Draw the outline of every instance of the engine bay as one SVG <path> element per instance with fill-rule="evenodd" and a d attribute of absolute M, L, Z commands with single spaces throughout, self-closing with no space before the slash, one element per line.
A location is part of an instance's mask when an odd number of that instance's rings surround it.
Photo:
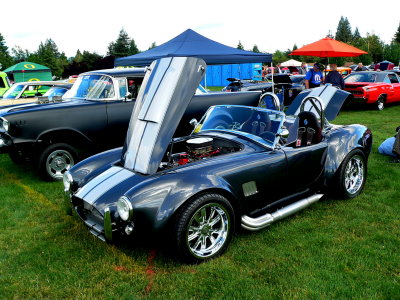
<path fill-rule="evenodd" d="M 223 139 L 214 137 L 194 137 L 189 136 L 184 138 L 177 138 L 172 141 L 167 152 L 164 156 L 159 168 L 160 171 L 177 167 L 183 165 L 217 156 L 237 152 L 242 150 L 242 146 L 238 143 Z"/>

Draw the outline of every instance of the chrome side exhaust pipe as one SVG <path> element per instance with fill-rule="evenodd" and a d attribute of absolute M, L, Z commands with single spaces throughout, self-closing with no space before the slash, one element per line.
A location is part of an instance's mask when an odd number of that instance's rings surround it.
<path fill-rule="evenodd" d="M 252 231 L 256 231 L 266 227 L 275 222 L 286 217 L 295 213 L 303 209 L 320 200 L 324 194 L 316 194 L 306 198 L 298 201 L 280 209 L 273 213 L 272 214 L 268 213 L 262 216 L 256 218 L 252 218 L 246 215 L 242 216 L 241 221 L 241 226 L 246 229 Z"/>

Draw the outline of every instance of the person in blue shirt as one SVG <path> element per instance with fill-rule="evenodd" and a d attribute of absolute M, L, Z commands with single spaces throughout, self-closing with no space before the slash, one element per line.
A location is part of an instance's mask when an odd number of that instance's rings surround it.
<path fill-rule="evenodd" d="M 305 85 L 306 89 L 310 88 L 319 87 L 324 78 L 323 75 L 323 74 L 320 69 L 321 68 L 319 64 L 317 63 L 315 63 L 312 69 L 310 69 L 307 73 L 305 77 Z"/>
<path fill-rule="evenodd" d="M 393 137 L 388 138 L 379 146 L 378 151 L 381 154 L 390 156 L 394 158 L 393 162 L 399 163 L 400 161 L 400 126 L 396 128 L 396 130 L 397 134 Z"/>
<path fill-rule="evenodd" d="M 343 89 L 345 88 L 345 85 L 344 80 L 342 76 L 337 70 L 337 65 L 335 64 L 330 64 L 330 71 L 326 77 L 325 79 L 325 83 L 329 83 L 338 88 Z"/>

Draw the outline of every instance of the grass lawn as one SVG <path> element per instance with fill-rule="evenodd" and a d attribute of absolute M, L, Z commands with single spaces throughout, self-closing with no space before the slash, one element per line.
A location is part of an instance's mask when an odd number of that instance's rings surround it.
<path fill-rule="evenodd" d="M 305 210 L 256 233 L 241 232 L 236 235 L 226 253 L 220 258 L 198 265 L 185 265 L 171 259 L 169 255 L 148 243 L 116 246 L 104 243 L 92 236 L 80 221 L 65 214 L 62 205 L 62 183 L 42 183 L 29 166 L 15 166 L 4 153 L 0 158 L 0 299 L 241 299 L 400 299 L 400 165 L 389 163 L 390 159 L 377 153 L 377 148 L 384 139 L 395 134 L 394 129 L 400 125 L 400 106 L 392 106 L 383 111 L 355 110 L 343 111 L 334 123 L 339 124 L 361 123 L 369 126 L 373 133 L 374 143 L 368 166 L 368 178 L 363 194 L 352 200 L 335 200 L 328 197 Z"/>

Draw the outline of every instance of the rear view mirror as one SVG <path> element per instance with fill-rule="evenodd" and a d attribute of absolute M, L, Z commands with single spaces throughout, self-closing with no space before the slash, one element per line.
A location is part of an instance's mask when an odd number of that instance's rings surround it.
<path fill-rule="evenodd" d="M 190 120 L 189 123 L 194 129 L 198 124 L 198 123 L 197 119 L 194 118 Z"/>
<path fill-rule="evenodd" d="M 284 129 L 280 129 L 282 130 L 278 133 L 280 137 L 287 139 L 289 136 L 289 132 L 285 127 Z"/>

